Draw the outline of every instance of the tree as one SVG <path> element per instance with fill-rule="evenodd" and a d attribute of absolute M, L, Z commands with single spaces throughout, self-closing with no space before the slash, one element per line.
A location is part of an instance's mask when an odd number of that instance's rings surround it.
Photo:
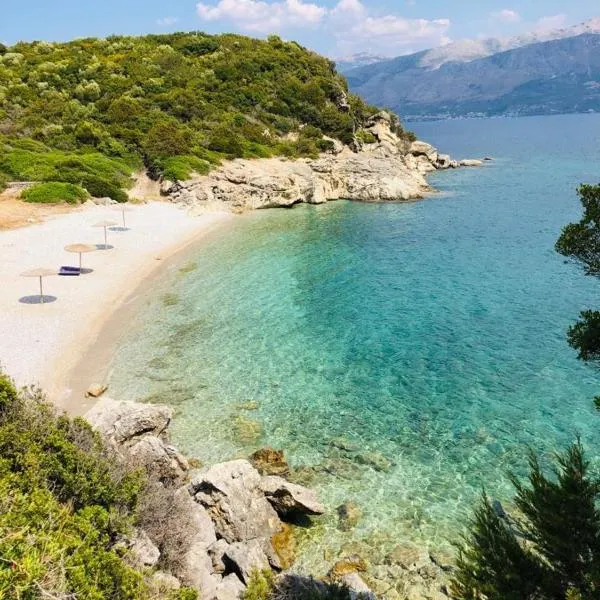
<path fill-rule="evenodd" d="M 600 277 L 600 184 L 598 185 L 582 185 L 578 190 L 578 194 L 584 209 L 583 218 L 577 223 L 571 223 L 564 228 L 555 246 L 559 253 L 575 260 L 583 266 L 585 274 Z M 600 311 L 586 310 L 581 313 L 580 320 L 569 329 L 568 336 L 569 344 L 578 351 L 580 360 L 600 360 Z"/>
<path fill-rule="evenodd" d="M 589 464 L 585 458 L 583 448 L 578 440 L 564 454 L 556 456 L 553 477 L 549 478 L 544 474 L 537 458 L 532 454 L 529 459 L 530 471 L 527 486 L 512 478 L 516 491 L 515 504 L 522 516 L 518 521 L 495 509 L 485 494 L 475 514 L 470 533 L 460 546 L 456 574 L 452 584 L 453 597 L 462 600 L 563 600 L 570 597 L 591 600 L 600 594 L 600 513 L 595 505 L 600 499 L 600 480 L 589 475 Z"/>

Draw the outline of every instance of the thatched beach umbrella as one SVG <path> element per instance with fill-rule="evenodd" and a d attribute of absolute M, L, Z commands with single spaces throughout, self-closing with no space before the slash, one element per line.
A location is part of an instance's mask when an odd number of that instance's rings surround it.
<path fill-rule="evenodd" d="M 82 254 L 93 251 L 97 249 L 96 247 L 88 244 L 76 243 L 78 244 L 72 244 L 64 247 L 65 251 L 73 253 L 79 253 L 79 266 L 80 272 L 82 269 Z"/>
<path fill-rule="evenodd" d="M 27 277 L 35 277 L 39 278 L 40 296 L 40 303 L 44 304 L 43 286 L 43 282 L 42 284 L 43 277 L 48 276 L 56 275 L 57 274 L 56 270 L 45 268 L 37 268 L 21 273 L 22 276 Z"/>
<path fill-rule="evenodd" d="M 104 249 L 108 249 L 107 238 L 107 228 L 118 224 L 113 221 L 105 220 L 99 222 L 94 225 L 94 227 L 100 227 L 104 228 L 104 238 L 105 242 L 104 245 Z"/>
<path fill-rule="evenodd" d="M 121 212 L 122 216 L 123 228 L 125 229 L 127 228 L 126 223 L 125 213 L 128 212 L 132 212 L 133 209 L 129 206 L 125 204 L 119 204 L 121 205 L 114 206 L 112 210 Z"/>

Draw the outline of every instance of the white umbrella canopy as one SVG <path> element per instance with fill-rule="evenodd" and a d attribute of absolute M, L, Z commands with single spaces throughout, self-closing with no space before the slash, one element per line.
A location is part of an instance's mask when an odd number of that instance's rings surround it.
<path fill-rule="evenodd" d="M 81 272 L 82 266 L 82 254 L 98 250 L 96 247 L 88 244 L 77 243 L 75 244 L 71 244 L 64 247 L 65 251 L 73 253 L 79 253 L 79 268 Z"/>
<path fill-rule="evenodd" d="M 42 267 L 29 270 L 22 273 L 21 272 L 21 276 L 26 277 L 35 277 L 39 278 L 40 294 L 40 303 L 43 304 L 44 302 L 43 285 L 42 281 L 43 277 L 57 275 L 56 269 L 51 269 Z"/>
<path fill-rule="evenodd" d="M 104 249 L 108 249 L 107 238 L 107 228 L 110 227 L 117 225 L 117 223 L 113 221 L 107 220 L 103 220 L 92 226 L 95 227 L 100 227 L 104 228 L 104 237 L 105 241 L 104 245 Z"/>

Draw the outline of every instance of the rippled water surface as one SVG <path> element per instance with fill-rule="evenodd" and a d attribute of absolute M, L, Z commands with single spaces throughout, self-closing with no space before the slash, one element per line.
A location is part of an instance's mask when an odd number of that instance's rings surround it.
<path fill-rule="evenodd" d="M 457 534 L 482 486 L 505 502 L 511 497 L 506 470 L 523 470 L 527 445 L 547 454 L 580 434 L 592 450 L 600 448 L 600 420 L 590 399 L 600 391 L 600 373 L 578 362 L 565 340 L 565 330 L 581 309 L 599 305 L 599 284 L 556 255 L 552 248 L 562 226 L 580 214 L 574 189 L 580 181 L 600 181 L 600 116 L 580 116 L 462 121 L 413 125 L 420 135 L 458 157 L 490 155 L 497 159 L 484 168 L 438 173 L 431 180 L 442 193 L 420 203 L 371 205 L 345 202 L 258 212 L 240 218 L 232 227 L 211 237 L 180 270 L 174 268 L 139 315 L 118 351 L 110 386 L 117 397 L 170 403 L 178 410 L 173 429 L 176 444 L 207 462 L 243 456 L 264 445 L 283 447 L 299 479 L 317 488 L 332 512 L 304 537 L 301 565 L 314 568 L 349 544 L 378 551 L 402 537 L 444 548 Z M 334 508 L 349 498 L 358 504 L 364 516 L 352 533 L 338 531 Z"/>

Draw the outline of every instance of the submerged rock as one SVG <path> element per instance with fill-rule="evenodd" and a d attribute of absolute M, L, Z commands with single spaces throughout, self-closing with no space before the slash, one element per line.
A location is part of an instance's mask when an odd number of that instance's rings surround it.
<path fill-rule="evenodd" d="M 362 515 L 360 509 L 356 503 L 352 501 L 348 501 L 338 507 L 337 510 L 339 521 L 338 526 L 341 531 L 349 531 L 357 525 Z"/>
<path fill-rule="evenodd" d="M 288 475 L 290 471 L 289 465 L 285 459 L 283 450 L 277 450 L 267 447 L 254 452 L 250 457 L 250 461 L 259 472 L 262 475 L 276 475 L 284 477 Z"/>
<path fill-rule="evenodd" d="M 377 452 L 363 452 L 356 455 L 356 460 L 358 463 L 373 467 L 375 470 L 379 471 L 388 472 L 392 465 L 391 461 L 381 454 Z"/>
<path fill-rule="evenodd" d="M 366 572 L 368 569 L 368 564 L 363 558 L 355 554 L 344 558 L 335 563 L 326 576 L 333 581 L 338 581 L 347 574 Z"/>
<path fill-rule="evenodd" d="M 273 535 L 271 539 L 272 546 L 279 560 L 278 568 L 283 569 L 287 569 L 291 567 L 295 561 L 296 558 L 297 544 L 294 534 L 294 529 L 289 525 L 284 522 L 281 531 Z"/>

